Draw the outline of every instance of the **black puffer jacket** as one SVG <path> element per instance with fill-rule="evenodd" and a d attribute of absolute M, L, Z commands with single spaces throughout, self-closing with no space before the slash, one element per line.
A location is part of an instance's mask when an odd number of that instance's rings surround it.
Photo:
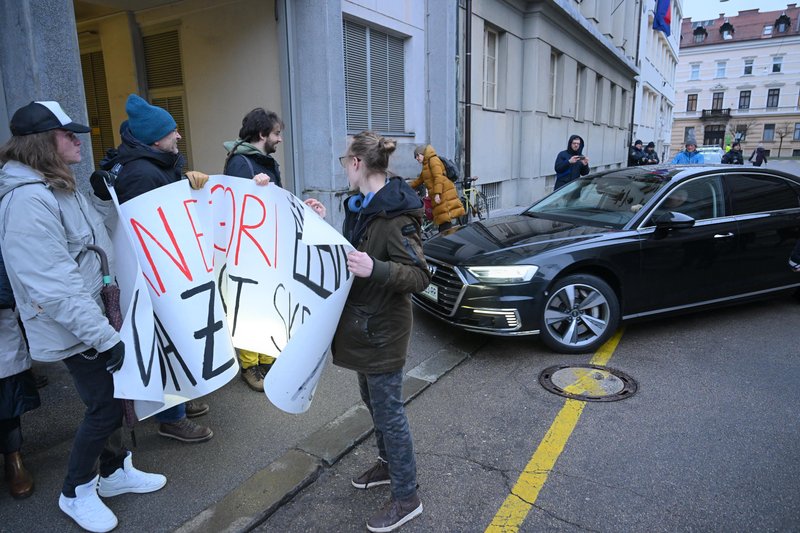
<path fill-rule="evenodd" d="M 184 156 L 179 153 L 163 152 L 152 148 L 140 142 L 130 133 L 126 120 L 121 127 L 122 143 L 117 150 L 109 150 L 107 156 L 101 163 L 101 168 L 105 170 L 111 170 L 117 162 L 123 166 L 117 175 L 115 188 L 120 204 L 160 187 L 181 180 L 183 176 Z"/>
<path fill-rule="evenodd" d="M 223 144 L 230 155 L 226 160 L 223 174 L 231 176 L 246 178 L 251 178 L 260 173 L 267 174 L 270 178 L 270 182 L 282 187 L 280 170 L 278 162 L 270 155 L 265 154 L 249 143 L 240 141 L 230 141 Z"/>
<path fill-rule="evenodd" d="M 412 325 L 411 293 L 422 291 L 430 282 L 430 275 L 422 252 L 419 229 L 423 214 L 422 201 L 401 178 L 392 178 L 371 200 L 367 207 L 358 212 L 350 211 L 345 200 L 345 236 L 357 249 L 370 255 L 374 263 L 372 275 L 368 278 L 355 278 L 336 331 L 332 346 L 334 364 L 368 374 L 394 372 L 403 369 Z"/>

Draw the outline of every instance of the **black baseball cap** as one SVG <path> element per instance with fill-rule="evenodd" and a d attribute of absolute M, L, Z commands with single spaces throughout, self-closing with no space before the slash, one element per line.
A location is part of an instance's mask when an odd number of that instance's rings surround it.
<path fill-rule="evenodd" d="M 55 129 L 62 129 L 77 133 L 87 133 L 92 130 L 87 126 L 75 123 L 64 111 L 58 102 L 52 101 L 34 101 L 17 110 L 12 117 L 10 123 L 10 129 L 13 136 L 21 136 L 43 132 Z"/>

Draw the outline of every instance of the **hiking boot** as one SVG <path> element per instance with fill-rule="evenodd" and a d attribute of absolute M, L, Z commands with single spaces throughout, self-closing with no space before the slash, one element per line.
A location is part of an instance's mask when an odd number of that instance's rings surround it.
<path fill-rule="evenodd" d="M 261 373 L 262 379 L 265 378 L 268 373 L 272 367 L 273 363 L 263 363 L 258 365 L 259 372 Z"/>
<path fill-rule="evenodd" d="M 351 480 L 352 485 L 356 488 L 361 489 L 367 489 L 381 485 L 390 484 L 390 479 L 388 467 L 388 463 L 379 457 L 376 464 L 359 476 Z"/>
<path fill-rule="evenodd" d="M 209 427 L 203 426 L 191 421 L 187 418 L 185 418 L 173 423 L 162 423 L 159 427 L 158 434 L 162 436 L 175 439 L 183 442 L 194 443 L 207 441 L 213 437 L 213 432 Z"/>
<path fill-rule="evenodd" d="M 198 417 L 204 415 L 209 412 L 210 408 L 207 403 L 196 400 L 190 400 L 185 403 L 185 411 L 186 417 L 191 418 Z"/>
<path fill-rule="evenodd" d="M 264 377 L 259 369 L 259 365 L 255 365 L 241 370 L 241 378 L 253 391 L 264 392 Z"/>
<path fill-rule="evenodd" d="M 75 486 L 76 497 L 70 498 L 62 493 L 59 498 L 59 508 L 70 517 L 81 527 L 90 532 L 102 533 L 113 530 L 118 524 L 116 516 L 100 499 L 97 492 L 98 475 L 86 484 Z"/>
<path fill-rule="evenodd" d="M 403 500 L 395 500 L 394 498 L 387 503 L 382 510 L 369 519 L 367 523 L 367 529 L 372 532 L 379 533 L 383 533 L 392 531 L 418 516 L 422 513 L 423 509 L 421 502 L 415 492 L 412 496 Z"/>
<path fill-rule="evenodd" d="M 97 491 L 100 497 L 110 497 L 127 493 L 147 493 L 156 491 L 163 487 L 166 483 L 166 477 L 160 474 L 147 473 L 137 470 L 132 464 L 132 453 L 128 452 L 127 457 L 124 459 L 123 466 L 107 477 L 100 477 Z"/>

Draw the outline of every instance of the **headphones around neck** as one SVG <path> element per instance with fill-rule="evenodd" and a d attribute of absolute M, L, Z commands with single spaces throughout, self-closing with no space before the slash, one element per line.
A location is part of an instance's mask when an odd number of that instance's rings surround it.
<path fill-rule="evenodd" d="M 350 197 L 347 203 L 348 209 L 353 212 L 358 212 L 367 207 L 370 202 L 376 193 L 370 191 L 366 196 L 361 193 L 354 195 Z"/>

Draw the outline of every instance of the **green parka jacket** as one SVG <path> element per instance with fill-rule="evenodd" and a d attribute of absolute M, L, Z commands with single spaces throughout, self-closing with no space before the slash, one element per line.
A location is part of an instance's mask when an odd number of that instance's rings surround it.
<path fill-rule="evenodd" d="M 367 206 L 358 211 L 350 210 L 348 198 L 345 202 L 345 225 L 343 234 L 357 249 L 370 255 L 374 262 L 373 272 L 369 278 L 355 278 L 332 342 L 333 363 L 342 367 L 369 374 L 394 372 L 403 369 L 412 327 L 411 293 L 422 291 L 430 283 L 430 275 L 422 252 L 419 231 L 423 214 L 422 201 L 401 178 L 392 178 L 369 202 Z"/>

